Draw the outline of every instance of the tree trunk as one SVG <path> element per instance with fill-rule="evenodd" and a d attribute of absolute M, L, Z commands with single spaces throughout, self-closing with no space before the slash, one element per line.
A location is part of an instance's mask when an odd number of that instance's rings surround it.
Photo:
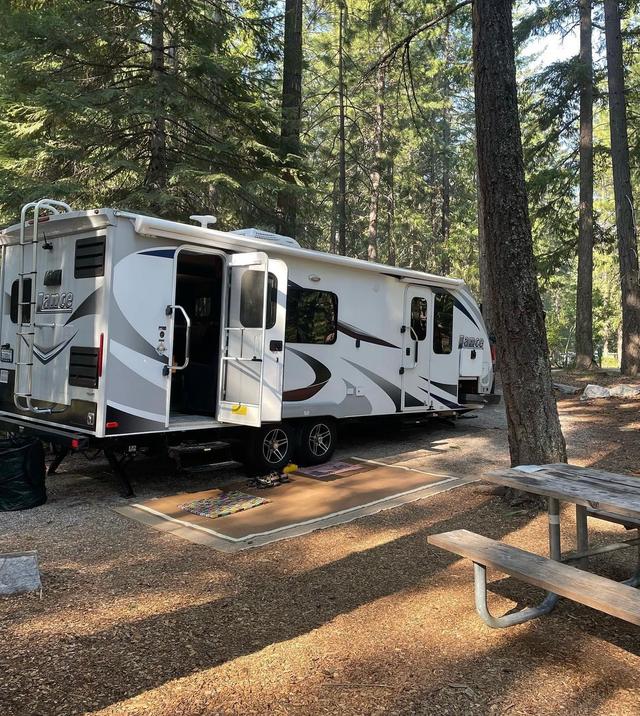
<path fill-rule="evenodd" d="M 377 98 L 375 119 L 374 142 L 375 155 L 373 161 L 373 166 L 370 174 L 371 186 L 371 191 L 368 234 L 368 246 L 367 257 L 369 261 L 378 261 L 378 215 L 380 199 L 380 188 L 382 167 L 384 148 L 383 144 L 385 77 L 386 67 L 383 63 L 378 66 L 376 89 Z"/>
<path fill-rule="evenodd" d="M 394 160 L 392 156 L 388 164 L 388 175 L 387 182 L 389 190 L 387 205 L 387 225 L 386 229 L 387 253 L 387 264 L 392 266 L 396 265 L 397 258 L 396 253 L 396 246 L 394 229 L 395 215 L 395 183 Z"/>
<path fill-rule="evenodd" d="M 489 288 L 507 416 L 511 465 L 561 462 L 566 460 L 566 450 L 552 388 L 551 372 L 543 309 L 537 282 L 527 198 L 518 110 L 512 24 L 512 0 L 475 0 L 473 14 L 477 150 L 479 177 L 482 200 Z"/>
<path fill-rule="evenodd" d="M 346 17 L 345 4 L 341 2 L 339 13 L 338 56 L 338 83 L 339 105 L 339 171 L 338 194 L 338 250 L 341 255 L 346 255 L 346 149 L 345 126 L 345 97 L 344 74 L 344 30 Z"/>
<path fill-rule="evenodd" d="M 604 0 L 607 59 L 611 147 L 619 256 L 622 303 L 622 350 L 620 370 L 623 375 L 640 375 L 640 284 L 638 274 L 637 240 L 635 235 L 633 198 L 631 185 L 625 95 L 625 87 L 619 6 L 617 0 Z"/>
<path fill-rule="evenodd" d="M 166 135 L 165 118 L 165 92 L 164 85 L 165 63 L 164 28 L 164 13 L 163 0 L 152 0 L 151 13 L 151 71 L 154 90 L 153 113 L 151 135 L 150 158 L 145 183 L 145 188 L 156 194 L 166 188 L 168 181 Z M 162 212 L 162 203 L 156 195 L 152 198 L 151 205 L 154 211 Z"/>
<path fill-rule="evenodd" d="M 593 276 L 593 90 L 592 33 L 592 0 L 580 0 L 580 148 L 580 175 L 578 261 L 575 343 L 576 347 L 576 369 L 587 370 L 594 368 L 592 290 Z"/>
<path fill-rule="evenodd" d="M 478 246 L 479 277 L 480 289 L 481 311 L 489 336 L 493 336 L 492 302 L 489 287 L 488 275 L 487 254 L 484 225 L 484 214 L 482 202 L 482 194 L 478 184 L 477 197 Z"/>
<path fill-rule="evenodd" d="M 303 61 L 302 38 L 302 19 L 303 13 L 302 0 L 285 0 L 285 11 L 283 69 L 281 120 L 281 134 L 280 147 L 282 158 L 287 167 L 283 178 L 290 186 L 280 190 L 277 201 L 278 225 L 278 232 L 295 238 L 296 230 L 297 198 L 295 188 L 295 178 L 292 168 L 301 152 L 300 133 L 302 97 L 302 71 Z"/>
<path fill-rule="evenodd" d="M 450 90 L 448 74 L 451 62 L 450 18 L 447 18 L 445 23 L 444 44 L 444 65 L 442 79 L 443 108 L 442 115 L 442 195 L 440 231 L 441 239 L 441 245 L 439 271 L 444 275 L 450 274 L 451 264 L 448 252 L 448 246 L 450 230 L 450 209 L 451 181 L 450 160 L 451 150 L 450 146 L 451 140 L 450 96 Z"/>

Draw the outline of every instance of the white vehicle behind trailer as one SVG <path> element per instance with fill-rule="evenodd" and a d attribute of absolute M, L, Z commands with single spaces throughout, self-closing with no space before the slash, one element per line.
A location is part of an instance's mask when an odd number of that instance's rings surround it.
<path fill-rule="evenodd" d="M 47 199 L 24 206 L 19 223 L 0 232 L 2 299 L 0 331 L 0 421 L 6 429 L 31 431 L 65 447 L 102 446 L 116 467 L 116 455 L 146 444 L 177 445 L 185 441 L 240 440 L 244 459 L 255 470 L 278 469 L 293 459 L 306 464 L 327 461 L 335 448 L 337 420 L 393 415 L 457 415 L 494 400 L 492 353 L 480 311 L 463 281 L 299 248 L 293 239 L 255 230 L 228 233 L 206 228 L 212 217 L 195 217 L 202 225 L 191 225 L 110 209 L 73 211 L 65 204 Z"/>

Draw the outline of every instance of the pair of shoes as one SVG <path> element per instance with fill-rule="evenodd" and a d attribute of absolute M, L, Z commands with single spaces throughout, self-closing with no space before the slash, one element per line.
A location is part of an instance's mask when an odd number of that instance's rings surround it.
<path fill-rule="evenodd" d="M 275 472 L 272 472 L 268 474 L 263 476 L 257 476 L 253 479 L 258 488 L 268 488 L 277 486 L 280 482 L 280 478 L 279 474 Z"/>

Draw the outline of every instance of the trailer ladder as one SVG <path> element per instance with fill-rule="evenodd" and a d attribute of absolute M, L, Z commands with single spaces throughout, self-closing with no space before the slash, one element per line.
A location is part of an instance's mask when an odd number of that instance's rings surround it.
<path fill-rule="evenodd" d="M 17 323 L 18 327 L 16 334 L 16 369 L 14 389 L 14 404 L 20 410 L 40 414 L 50 414 L 66 408 L 46 408 L 35 406 L 32 400 L 35 329 L 40 326 L 36 321 L 38 227 L 41 210 L 55 215 L 72 211 L 71 207 L 66 203 L 50 199 L 42 199 L 36 202 L 27 203 L 22 207 L 20 225 L 20 267 L 18 285 Z M 27 226 L 31 221 L 33 225 L 32 239 L 27 239 Z M 25 295 L 25 283 L 30 278 L 30 283 L 28 301 Z M 25 320 L 25 306 L 29 306 L 29 310 Z M 31 210 L 34 218 L 27 218 Z M 30 253 L 30 263 L 26 255 Z"/>

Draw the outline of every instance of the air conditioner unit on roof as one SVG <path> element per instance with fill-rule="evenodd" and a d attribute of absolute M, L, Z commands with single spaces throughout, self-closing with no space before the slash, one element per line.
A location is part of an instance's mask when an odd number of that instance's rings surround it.
<path fill-rule="evenodd" d="M 299 248 L 300 244 L 293 238 L 275 233 L 255 228 L 247 228 L 234 231 L 233 233 L 252 238 L 279 244 L 287 246 Z"/>

